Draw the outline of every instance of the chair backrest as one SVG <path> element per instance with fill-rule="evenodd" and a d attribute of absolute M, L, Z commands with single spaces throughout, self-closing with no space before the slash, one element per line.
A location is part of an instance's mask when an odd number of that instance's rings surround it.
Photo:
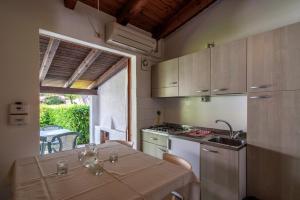
<path fill-rule="evenodd" d="M 63 129 L 63 127 L 55 125 L 48 125 L 41 128 L 42 131 L 55 130 Z"/>
<path fill-rule="evenodd" d="M 129 147 L 132 148 L 133 146 L 133 142 L 122 140 L 107 140 L 104 142 L 117 142 L 124 145 Z"/>
<path fill-rule="evenodd" d="M 76 132 L 68 132 L 66 133 L 57 135 L 52 138 L 51 143 L 51 147 L 52 151 L 56 152 L 61 151 L 70 150 L 75 148 L 77 143 L 77 139 L 80 134 Z"/>
<path fill-rule="evenodd" d="M 182 158 L 168 153 L 164 153 L 163 156 L 163 160 L 165 160 L 174 164 L 179 165 L 187 169 L 188 170 L 192 170 L 192 167 L 190 163 Z"/>

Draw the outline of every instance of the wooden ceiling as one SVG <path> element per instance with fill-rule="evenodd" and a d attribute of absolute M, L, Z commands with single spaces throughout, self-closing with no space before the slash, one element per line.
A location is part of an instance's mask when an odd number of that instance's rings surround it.
<path fill-rule="evenodd" d="M 128 58 L 122 57 L 122 56 L 76 44 L 41 35 L 40 36 L 40 78 L 41 86 L 44 87 L 63 88 L 91 89 L 95 89 L 105 81 L 123 68 L 127 66 L 128 62 Z M 115 69 L 118 65 L 118 70 L 111 70 L 111 68 Z"/>
<path fill-rule="evenodd" d="M 169 35 L 196 15 L 204 10 L 217 0 L 99 0 L 99 9 L 104 12 L 117 18 L 117 22 L 123 25 L 131 24 L 146 31 L 151 32 L 154 38 L 158 39 L 163 38 Z M 65 6 L 71 9 L 74 9 L 77 1 L 79 1 L 97 9 L 98 9 L 98 0 L 64 0 Z"/>

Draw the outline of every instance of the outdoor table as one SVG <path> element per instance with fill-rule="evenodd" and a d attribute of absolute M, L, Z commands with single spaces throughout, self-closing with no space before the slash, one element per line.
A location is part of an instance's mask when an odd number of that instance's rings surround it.
<path fill-rule="evenodd" d="M 190 194 L 191 186 L 196 179 L 192 172 L 174 164 L 153 157 L 132 149 L 124 145 L 114 142 L 97 145 L 100 159 L 104 160 L 104 171 L 102 175 L 98 176 L 94 175 L 88 168 L 83 167 L 78 158 L 78 149 L 41 156 L 30 157 L 22 159 L 16 161 L 14 167 L 13 188 L 15 200 L 86 200 L 135 200 L 144 199 L 159 200 L 163 199 L 173 191 L 180 191 L 183 196 L 188 200 Z M 58 176 L 56 173 L 56 163 L 60 160 L 67 160 L 69 168 L 67 174 Z M 118 162 L 114 164 L 109 162 L 109 156 L 111 152 L 118 152 L 119 158 Z"/>
<path fill-rule="evenodd" d="M 46 141 L 41 145 L 43 145 L 42 148 L 42 153 L 43 155 L 46 147 L 47 145 L 48 147 L 48 151 L 50 151 L 50 152 L 47 153 L 51 153 L 51 149 L 50 148 L 49 146 L 51 146 L 51 141 L 53 137 L 58 135 L 66 133 L 71 132 L 70 130 L 66 129 L 55 129 L 53 130 L 41 130 L 40 133 L 40 138 L 44 141 Z"/>
<path fill-rule="evenodd" d="M 40 137 L 51 137 L 62 134 L 69 132 L 71 132 L 70 130 L 66 129 L 58 129 L 54 130 L 48 130 L 42 131 L 41 129 L 40 133 Z"/>

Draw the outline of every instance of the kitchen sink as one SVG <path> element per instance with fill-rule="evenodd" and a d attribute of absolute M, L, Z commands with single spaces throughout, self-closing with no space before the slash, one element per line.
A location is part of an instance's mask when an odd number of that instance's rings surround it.
<path fill-rule="evenodd" d="M 208 140 L 209 142 L 218 143 L 224 145 L 226 145 L 234 147 L 239 147 L 243 145 L 244 145 L 244 141 L 242 140 L 228 138 L 222 137 L 215 137 L 213 138 Z"/>

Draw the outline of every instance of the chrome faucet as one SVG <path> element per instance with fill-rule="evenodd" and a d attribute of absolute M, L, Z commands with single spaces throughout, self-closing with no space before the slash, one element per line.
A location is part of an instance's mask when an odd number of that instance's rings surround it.
<path fill-rule="evenodd" d="M 230 138 L 234 138 L 234 133 L 232 127 L 227 121 L 223 120 L 216 120 L 215 123 L 222 122 L 226 124 L 229 128 L 229 134 Z"/>

